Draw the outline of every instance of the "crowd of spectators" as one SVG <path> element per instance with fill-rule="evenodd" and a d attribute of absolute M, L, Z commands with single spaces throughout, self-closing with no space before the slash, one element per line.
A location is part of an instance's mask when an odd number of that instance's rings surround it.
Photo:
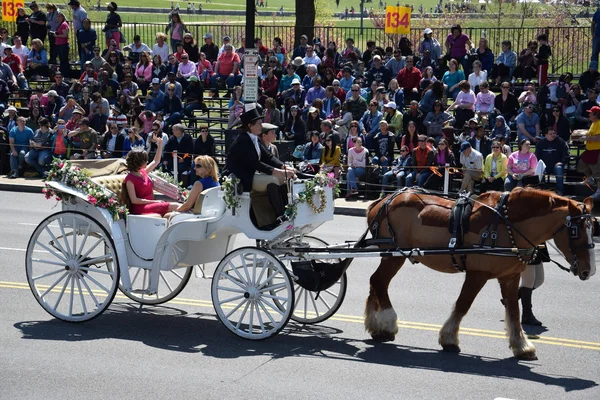
<path fill-rule="evenodd" d="M 432 167 L 457 167 L 462 172 L 462 190 L 510 189 L 528 183 L 542 160 L 547 173 L 556 175 L 558 193 L 562 193 L 572 129 L 589 129 L 600 115 L 600 74 L 595 60 L 575 84 L 569 72 L 555 81 L 548 80 L 548 61 L 552 54 L 546 34 L 541 34 L 517 54 L 508 40 L 502 42 L 502 53 L 493 54 L 485 37 L 473 42 L 457 24 L 447 36 L 425 28 L 422 39 L 414 45 L 403 37 L 397 47 L 381 48 L 372 40 L 361 50 L 350 37 L 341 45 L 302 35 L 297 48 L 287 50 L 277 36 L 268 46 L 256 37 L 254 44 L 260 55 L 259 73 L 261 78 L 258 101 L 264 109 L 264 122 L 276 126 L 275 137 L 263 137 L 272 150 L 274 139 L 294 141 L 294 156 L 306 168 L 333 171 L 337 177 L 346 171 L 347 197 L 357 194 L 357 179 L 370 177 L 375 170 L 383 190 L 404 185 L 439 189 L 443 182 Z M 217 45 L 209 32 L 205 33 L 200 46 L 176 11 L 171 13 L 165 31 L 156 33 L 154 45 L 143 43 L 137 34 L 129 44 L 124 36 L 116 2 L 110 2 L 103 32 L 96 32 L 78 0 L 70 0 L 73 18 L 71 25 L 56 6 L 48 2 L 45 14 L 35 2 L 30 3 L 31 15 L 19 7 L 15 34 L 0 28 L 0 51 L 6 56 L 0 64 L 0 111 L 8 113 L 0 127 L 10 134 L 10 177 L 18 177 L 28 163 L 43 176 L 52 158 L 99 158 L 124 157 L 133 145 L 155 150 L 154 137 L 165 138 L 164 153 L 215 155 L 214 140 L 204 125 L 198 138 L 194 140 L 183 123 L 193 117 L 196 110 L 205 110 L 204 89 L 229 95 L 228 129 L 239 125 L 244 101 L 243 63 L 246 44 L 242 41 L 237 49 L 228 35 Z M 13 91 L 32 89 L 27 116 L 17 117 L 16 107 L 7 107 Z M 178 158 L 179 177 L 191 171 L 193 157 Z M 74 74 L 69 57 L 70 46 L 76 46 L 81 71 Z M 48 91 L 33 83 L 47 78 L 54 82 Z M 165 168 L 173 170 L 173 157 L 164 157 Z M 76 30 L 76 43 L 69 43 L 69 29 Z M 535 153 L 528 151 L 531 144 L 537 145 Z"/>

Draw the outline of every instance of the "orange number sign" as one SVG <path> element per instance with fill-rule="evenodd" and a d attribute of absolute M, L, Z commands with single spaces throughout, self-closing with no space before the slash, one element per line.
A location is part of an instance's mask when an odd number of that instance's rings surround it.
<path fill-rule="evenodd" d="M 410 31 L 411 7 L 402 7 L 388 6 L 386 9 L 385 33 L 396 34 L 408 34 Z"/>
<path fill-rule="evenodd" d="M 2 0 L 2 21 L 14 22 L 16 20 L 18 7 L 24 7 L 24 3 L 23 0 Z"/>

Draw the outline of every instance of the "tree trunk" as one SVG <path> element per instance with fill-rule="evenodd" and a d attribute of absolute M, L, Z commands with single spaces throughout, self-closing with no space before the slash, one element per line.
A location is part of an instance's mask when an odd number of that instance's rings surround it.
<path fill-rule="evenodd" d="M 316 12 L 315 7 L 315 0 L 295 0 L 296 17 L 295 28 L 294 47 L 298 46 L 300 42 L 300 36 L 304 34 L 309 38 L 309 43 L 311 43 L 314 36 L 314 28 Z"/>

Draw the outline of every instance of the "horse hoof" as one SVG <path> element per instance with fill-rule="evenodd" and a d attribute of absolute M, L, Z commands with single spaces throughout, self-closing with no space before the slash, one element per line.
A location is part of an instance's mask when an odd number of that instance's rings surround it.
<path fill-rule="evenodd" d="M 535 352 L 524 352 L 524 353 L 517 355 L 514 356 L 519 360 L 532 361 L 538 360 L 538 358 Z"/>
<path fill-rule="evenodd" d="M 461 350 L 459 346 L 457 345 L 442 345 L 443 351 L 451 353 L 460 353 Z"/>
<path fill-rule="evenodd" d="M 395 335 L 391 333 L 387 332 L 379 332 L 371 335 L 373 340 L 379 342 L 387 342 L 394 341 L 395 339 Z"/>

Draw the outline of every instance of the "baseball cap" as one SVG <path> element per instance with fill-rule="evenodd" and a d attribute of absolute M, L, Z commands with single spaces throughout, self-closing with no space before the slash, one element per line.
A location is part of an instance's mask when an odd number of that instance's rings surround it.
<path fill-rule="evenodd" d="M 294 78 L 291 83 L 291 85 L 300 84 L 300 80 L 296 78 Z"/>
<path fill-rule="evenodd" d="M 433 32 L 432 29 L 428 28 L 427 27 L 424 31 L 424 34 L 431 34 Z"/>
<path fill-rule="evenodd" d="M 308 38 L 306 34 L 304 34 L 299 38 L 308 40 Z"/>
<path fill-rule="evenodd" d="M 231 41 L 231 40 L 230 36 L 224 36 L 222 40 L 225 41 Z"/>
<path fill-rule="evenodd" d="M 197 82 L 199 81 L 197 76 L 192 75 L 192 77 L 191 75 L 188 79 L 189 82 Z"/>
<path fill-rule="evenodd" d="M 152 84 L 160 84 L 160 82 L 159 78 L 153 78 L 152 80 Z"/>
<path fill-rule="evenodd" d="M 47 96 L 58 97 L 58 93 L 54 90 L 51 90 L 47 92 Z"/>
<path fill-rule="evenodd" d="M 13 111 L 17 112 L 17 109 L 13 106 L 9 106 L 7 109 L 7 111 Z"/>
<path fill-rule="evenodd" d="M 211 38 L 212 40 L 213 36 L 211 33 L 207 32 L 204 36 L 203 38 L 205 39 L 210 38 Z"/>
<path fill-rule="evenodd" d="M 470 143 L 468 141 L 464 141 L 463 143 L 462 141 L 460 148 L 460 152 L 463 152 L 468 149 L 472 147 Z"/>
<path fill-rule="evenodd" d="M 386 108 L 397 109 L 397 106 L 395 102 L 389 102 L 383 106 Z"/>

